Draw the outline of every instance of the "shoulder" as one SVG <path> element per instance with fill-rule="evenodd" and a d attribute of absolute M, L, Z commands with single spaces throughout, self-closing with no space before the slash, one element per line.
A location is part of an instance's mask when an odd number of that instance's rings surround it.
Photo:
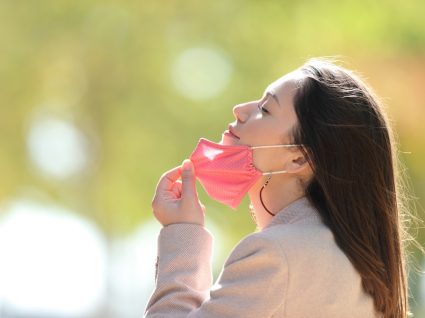
<path fill-rule="evenodd" d="M 316 257 L 321 252 L 334 253 L 340 257 L 343 253 L 337 245 L 332 231 L 323 221 L 320 213 L 304 196 L 298 200 L 295 201 L 282 210 L 273 218 L 268 226 L 260 232 L 254 234 L 255 236 L 265 238 L 269 241 L 273 241 L 275 245 L 279 247 L 285 255 L 296 258 L 303 254 L 307 257 Z"/>
<path fill-rule="evenodd" d="M 238 262 L 245 259 L 257 259 L 261 261 L 263 265 L 270 264 L 270 259 L 274 258 L 276 260 L 282 264 L 286 262 L 286 258 L 283 250 L 280 245 L 270 233 L 262 232 L 257 232 L 249 235 L 243 238 L 233 249 L 229 257 L 226 262 L 225 267 L 235 262 Z"/>
<path fill-rule="evenodd" d="M 304 197 L 295 201 L 282 210 L 274 217 L 269 225 L 261 231 L 249 235 L 242 239 L 233 250 L 227 261 L 230 262 L 236 261 L 247 257 L 247 255 L 254 256 L 261 258 L 274 258 L 284 266 L 291 267 L 295 270 L 305 270 L 317 275 L 318 267 L 330 269 L 337 269 L 344 271 L 352 272 L 352 267 L 351 263 L 345 254 L 337 244 L 333 233 L 323 222 L 319 212 Z"/>
<path fill-rule="evenodd" d="M 343 277 L 349 282 L 358 282 L 359 276 L 348 257 L 336 242 L 334 234 L 329 227 L 325 225 L 319 217 L 310 217 L 306 218 L 301 218 L 291 223 L 280 223 L 265 229 L 258 233 L 253 234 L 251 240 L 255 240 L 259 239 L 263 242 L 273 242 L 269 244 L 285 258 L 285 264 L 290 271 L 293 282 L 299 282 L 301 286 L 306 286 L 311 283 L 307 277 L 321 277 L 321 279 L 328 281 L 336 281 L 335 274 L 339 277 Z M 346 284 L 341 282 L 341 285 Z"/>
<path fill-rule="evenodd" d="M 247 250 L 254 252 L 260 249 L 263 249 L 273 253 L 284 255 L 285 254 L 294 248 L 301 248 L 304 250 L 311 248 L 317 248 L 318 246 L 331 245 L 335 244 L 333 234 L 330 229 L 323 224 L 320 220 L 316 219 L 304 220 L 289 224 L 277 224 L 261 231 L 250 234 L 242 239 L 233 250 L 233 254 Z"/>
<path fill-rule="evenodd" d="M 345 263 L 348 267 L 350 262 L 341 249 L 337 245 L 332 232 L 321 220 L 320 217 L 309 217 L 297 220 L 292 223 L 280 223 L 251 234 L 242 239 L 233 250 L 228 260 L 229 262 L 251 255 L 260 255 L 269 258 L 278 258 L 283 265 L 288 266 L 298 266 L 303 265 L 308 266 L 313 263 L 322 264 L 335 262 L 340 264 Z"/>
<path fill-rule="evenodd" d="M 288 258 L 292 258 L 299 261 L 303 255 L 307 258 L 317 258 L 319 255 L 325 257 L 330 254 L 344 255 L 337 245 L 333 234 L 331 230 L 317 218 L 318 219 L 305 219 L 289 224 L 278 224 L 272 227 L 266 229 L 259 233 L 256 233 L 255 236 L 259 237 L 261 236 L 263 240 L 272 241 L 274 245 L 282 251 Z"/>

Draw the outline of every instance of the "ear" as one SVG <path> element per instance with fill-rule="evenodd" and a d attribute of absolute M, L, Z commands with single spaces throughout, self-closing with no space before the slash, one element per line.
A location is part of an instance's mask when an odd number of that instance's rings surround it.
<path fill-rule="evenodd" d="M 288 161 L 287 162 L 285 166 L 287 173 L 295 174 L 303 172 L 307 169 L 309 168 L 309 164 L 307 160 L 303 154 L 299 153 L 297 153 Z"/>

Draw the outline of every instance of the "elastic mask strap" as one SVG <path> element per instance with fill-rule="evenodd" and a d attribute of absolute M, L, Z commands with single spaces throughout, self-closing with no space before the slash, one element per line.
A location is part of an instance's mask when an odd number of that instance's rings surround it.
<path fill-rule="evenodd" d="M 287 170 L 277 170 L 279 171 L 263 172 L 262 175 L 267 176 L 269 176 L 277 174 L 282 174 L 287 173 Z"/>
<path fill-rule="evenodd" d="M 258 149 L 275 148 L 283 148 L 296 147 L 300 146 L 302 147 L 305 145 L 301 144 L 289 144 L 287 145 L 273 145 L 255 146 L 250 146 L 251 149 Z"/>

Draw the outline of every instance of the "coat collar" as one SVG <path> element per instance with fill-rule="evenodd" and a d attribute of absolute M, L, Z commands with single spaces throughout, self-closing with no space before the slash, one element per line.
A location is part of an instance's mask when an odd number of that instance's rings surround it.
<path fill-rule="evenodd" d="M 268 228 L 275 225 L 293 223 L 300 220 L 308 218 L 312 218 L 321 219 L 320 215 L 316 208 L 314 208 L 307 198 L 304 196 L 292 202 L 287 206 L 281 210 L 272 218 L 270 222 L 265 228 Z"/>

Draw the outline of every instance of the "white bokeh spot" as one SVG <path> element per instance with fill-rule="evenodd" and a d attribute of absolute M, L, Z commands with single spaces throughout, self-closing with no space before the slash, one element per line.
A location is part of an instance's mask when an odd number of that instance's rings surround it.
<path fill-rule="evenodd" d="M 44 174 L 50 177 L 61 179 L 69 177 L 80 172 L 84 169 L 88 162 L 87 145 L 87 141 L 82 133 L 70 122 L 57 118 L 49 116 L 37 116 L 31 123 L 28 131 L 27 140 L 27 146 L 30 158 L 33 164 Z"/>
<path fill-rule="evenodd" d="M 103 302 L 106 294 L 107 249 L 105 240 L 98 229 L 91 223 L 62 208 L 28 200 L 17 200 L 8 205 L 1 213 L 0 228 L 0 304 L 9 310 L 9 314 L 18 314 L 27 316 L 43 314 L 43 317 L 85 317 L 96 312 Z"/>
<path fill-rule="evenodd" d="M 175 88 L 183 95 L 194 100 L 206 100 L 214 97 L 220 94 L 227 86 L 230 80 L 233 70 L 232 64 L 225 54 L 219 50 L 208 48 L 191 48 L 184 51 L 177 57 L 172 70 L 172 78 Z"/>

